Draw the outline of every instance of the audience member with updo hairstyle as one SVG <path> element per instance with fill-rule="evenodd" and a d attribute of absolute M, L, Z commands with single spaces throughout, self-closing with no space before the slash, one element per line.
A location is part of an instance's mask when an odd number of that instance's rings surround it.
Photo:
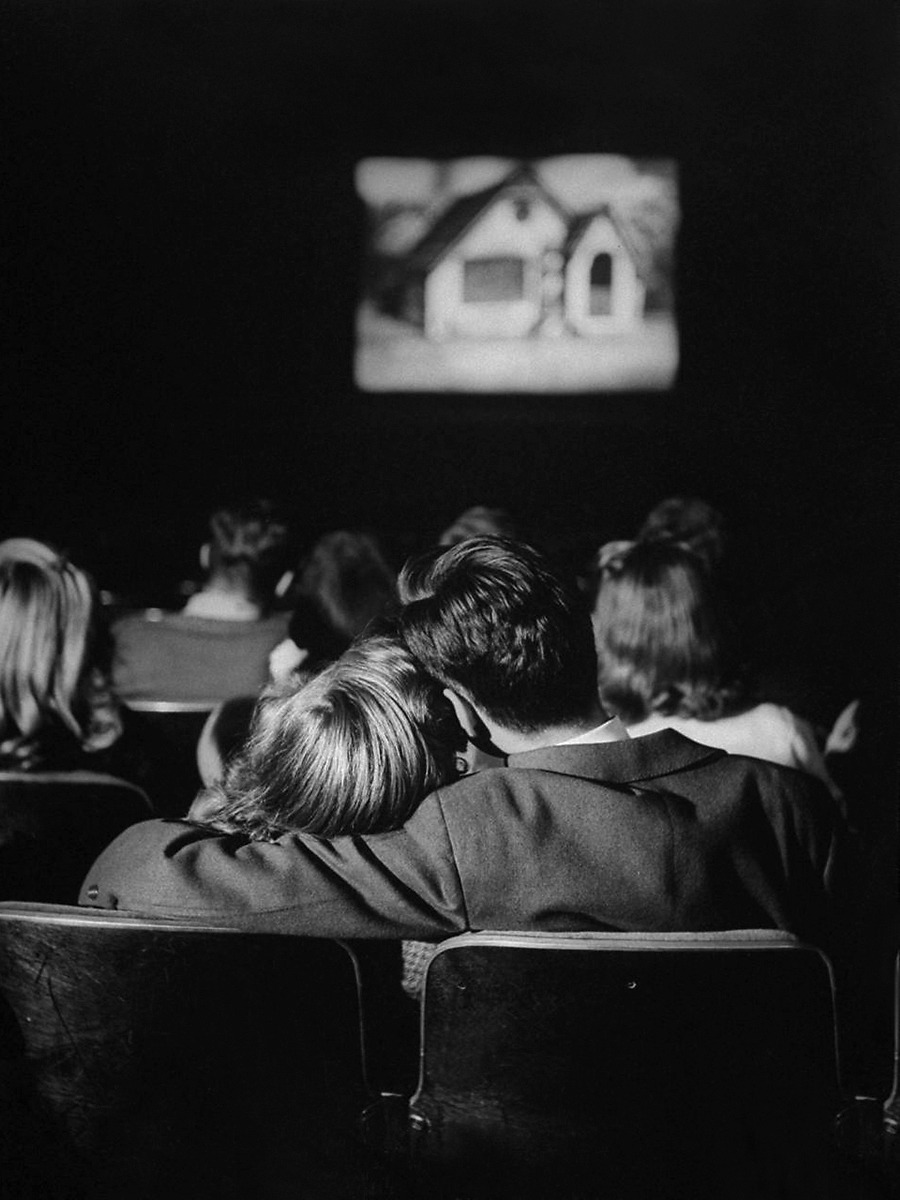
<path fill-rule="evenodd" d="M 295 608 L 288 627 L 288 637 L 270 654 L 269 667 L 273 680 L 280 681 L 302 665 L 306 669 L 314 669 L 340 656 L 353 640 L 392 606 L 396 599 L 396 573 L 390 568 L 376 539 L 367 533 L 343 530 L 330 532 L 319 539 L 300 565 L 295 582 Z"/>
<path fill-rule="evenodd" d="M 123 738 L 123 717 L 107 682 L 108 651 L 97 622 L 97 603 L 91 579 L 64 556 L 42 542 L 15 537 L 0 543 L 0 769 L 7 771 L 60 771 L 87 769 L 130 777 L 140 776 L 139 757 Z"/>
<path fill-rule="evenodd" d="M 459 515 L 451 525 L 442 532 L 439 539 L 439 545 L 449 547 L 473 537 L 494 536 L 516 539 L 519 535 L 516 525 L 511 515 L 504 509 L 479 505 L 467 509 Z"/>
<path fill-rule="evenodd" d="M 666 539 L 679 542 L 691 549 L 711 567 L 717 567 L 723 560 L 728 540 L 726 521 L 722 513 L 706 501 L 698 497 L 674 496 L 661 501 L 647 515 L 637 537 L 637 541 L 652 541 Z"/>
<path fill-rule="evenodd" d="M 723 514 L 707 501 L 695 496 L 672 496 L 661 501 L 649 511 L 634 539 L 610 541 L 601 546 L 585 575 L 585 590 L 596 595 L 604 563 L 628 551 L 636 543 L 662 541 L 677 542 L 695 553 L 715 575 L 720 593 L 724 590 L 729 572 L 725 572 L 725 553 L 728 542 L 726 520 Z"/>
<path fill-rule="evenodd" d="M 593 616 L 598 653 L 600 693 L 605 709 L 621 717 L 633 738 L 671 727 L 702 744 L 804 770 L 822 779 L 837 796 L 810 725 L 785 707 L 753 701 L 734 651 L 734 634 L 723 611 L 707 561 L 686 545 L 663 538 L 646 542 L 611 544 L 600 553 L 600 580 Z"/>
<path fill-rule="evenodd" d="M 382 832 L 400 827 L 428 792 L 457 778 L 466 769 L 464 737 L 440 685 L 426 674 L 400 642 L 392 637 L 379 635 L 356 642 L 344 655 L 305 683 L 277 685 L 262 694 L 246 745 L 227 765 L 223 781 L 199 796 L 189 814 L 230 832 L 238 832 L 257 840 L 273 840 L 289 832 L 327 837 Z"/>

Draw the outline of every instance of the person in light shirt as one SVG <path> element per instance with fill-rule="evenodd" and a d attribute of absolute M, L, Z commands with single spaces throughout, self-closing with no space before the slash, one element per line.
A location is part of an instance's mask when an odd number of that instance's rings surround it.
<path fill-rule="evenodd" d="M 113 683 L 124 700 L 154 700 L 216 703 L 234 696 L 255 693 L 268 679 L 268 654 L 286 636 L 288 613 L 274 611 L 275 591 L 286 569 L 288 529 L 277 507 L 264 499 L 218 509 L 210 518 L 208 541 L 201 546 L 200 559 L 207 576 L 202 586 L 177 613 L 151 609 L 124 617 L 114 627 Z"/>
<path fill-rule="evenodd" d="M 825 783 L 836 800 L 840 798 L 810 724 L 786 707 L 752 698 L 734 649 L 734 637 L 717 592 L 713 572 L 705 557 L 687 544 L 664 537 L 646 541 L 610 543 L 599 552 L 600 581 L 592 613 L 598 653 L 599 687 L 606 708 L 620 716 L 635 739 L 670 728 L 702 744 L 804 771 Z"/>

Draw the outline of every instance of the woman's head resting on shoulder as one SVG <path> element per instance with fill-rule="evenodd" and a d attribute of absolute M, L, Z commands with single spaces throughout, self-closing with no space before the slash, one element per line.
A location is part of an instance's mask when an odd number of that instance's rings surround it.
<path fill-rule="evenodd" d="M 61 554 L 41 542 L 26 538 L 13 538 L 0 542 L 0 763 L 33 768 L 64 745 L 88 751 L 106 747 L 118 736 L 121 726 L 97 663 L 98 647 L 95 594 L 90 578 Z"/>
<path fill-rule="evenodd" d="M 674 715 L 712 721 L 742 707 L 743 691 L 732 654 L 732 636 L 707 564 L 694 550 L 679 542 L 661 539 L 644 542 L 610 544 L 601 555 L 599 587 L 593 613 L 598 659 L 600 693 L 605 707 L 629 723 L 640 721 L 651 714 Z"/>
<path fill-rule="evenodd" d="M 260 697 L 247 746 L 227 766 L 225 777 L 204 806 L 205 818 L 220 828 L 263 840 L 294 832 L 328 837 L 381 832 L 400 827 L 428 792 L 459 777 L 458 759 L 466 743 L 449 702 L 443 695 L 441 685 L 428 676 L 400 642 L 391 636 L 374 636 L 359 641 L 309 682 L 272 687 Z"/>

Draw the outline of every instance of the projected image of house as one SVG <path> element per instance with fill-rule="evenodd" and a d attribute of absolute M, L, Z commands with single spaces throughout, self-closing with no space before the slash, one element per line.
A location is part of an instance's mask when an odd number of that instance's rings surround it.
<path fill-rule="evenodd" d="M 357 181 L 370 213 L 369 254 L 358 318 L 357 381 L 364 389 L 573 391 L 670 386 L 678 360 L 671 280 L 677 205 L 673 170 L 656 164 L 651 172 L 614 156 L 571 156 L 565 159 L 510 165 L 497 160 L 459 160 L 448 164 L 414 160 L 370 160 L 360 165 Z M 499 176 L 485 187 L 472 187 L 478 176 Z"/>

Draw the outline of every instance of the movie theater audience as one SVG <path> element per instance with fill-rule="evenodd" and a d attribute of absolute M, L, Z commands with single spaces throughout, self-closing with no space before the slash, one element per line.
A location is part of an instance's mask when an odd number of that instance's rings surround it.
<path fill-rule="evenodd" d="M 837 799 L 840 793 L 831 778 L 810 724 L 785 707 L 755 700 L 736 646 L 736 639 L 705 552 L 660 535 L 646 541 L 610 543 L 599 552 L 599 585 L 593 612 L 597 648 L 600 692 L 605 706 L 621 717 L 633 738 L 673 729 L 701 744 L 803 770 L 822 780 Z"/>
<path fill-rule="evenodd" d="M 395 581 L 373 538 L 340 531 L 319 541 L 296 583 L 304 645 L 284 680 L 221 704 L 206 728 L 215 750 L 203 775 L 206 785 L 183 820 L 135 824 L 108 846 L 84 881 L 81 903 L 170 916 L 206 915 L 294 933 L 403 941 L 403 986 L 414 995 L 434 942 L 467 928 L 642 929 L 784 928 L 832 949 L 844 834 L 836 807 L 814 776 L 831 783 L 806 723 L 785 709 L 753 700 L 705 560 L 665 535 L 605 550 L 594 613 L 540 553 L 504 538 L 476 537 L 427 552 L 403 568 L 394 617 L 379 618 L 397 598 Z M 39 543 L 18 539 L 0 545 L 3 754 L 0 767 L 25 770 L 87 765 L 141 780 L 129 764 L 129 723 L 107 681 L 91 582 L 61 556 Z M 250 544 L 265 542 L 260 521 Z M 680 869 L 671 875 L 673 844 Z"/>
<path fill-rule="evenodd" d="M 126 724 L 125 714 L 113 694 L 108 677 L 109 645 L 99 619 L 95 588 L 89 576 L 52 547 L 30 538 L 11 538 L 0 543 L 0 770 L 18 772 L 62 772 L 85 770 L 111 774 L 145 786 L 148 767 L 141 747 Z"/>
<path fill-rule="evenodd" d="M 114 626 L 115 652 L 112 677 L 117 691 L 125 699 L 214 702 L 240 694 L 253 693 L 268 680 L 268 654 L 285 635 L 288 615 L 272 611 L 276 586 L 286 567 L 288 531 L 284 518 L 270 501 L 259 500 L 218 509 L 209 520 L 209 539 L 201 549 L 201 563 L 207 574 L 203 585 L 178 612 L 145 611 L 125 617 Z"/>
<path fill-rule="evenodd" d="M 504 540 L 483 538 L 430 552 L 403 570 L 400 634 L 411 653 L 443 687 L 468 738 L 507 755 L 506 769 L 481 771 L 430 791 L 398 830 L 350 837 L 281 833 L 296 775 L 308 781 L 308 764 L 296 745 L 279 759 L 267 842 L 193 823 L 150 821 L 127 830 L 100 857 L 84 882 L 82 903 L 171 915 L 238 916 L 261 928 L 325 936 L 439 939 L 468 928 L 645 929 L 788 928 L 815 940 L 828 937 L 840 837 L 839 816 L 819 781 L 752 758 L 725 755 L 666 730 L 647 738 L 630 740 L 618 720 L 607 720 L 598 700 L 595 655 L 589 614 L 574 590 L 533 549 Z"/>

